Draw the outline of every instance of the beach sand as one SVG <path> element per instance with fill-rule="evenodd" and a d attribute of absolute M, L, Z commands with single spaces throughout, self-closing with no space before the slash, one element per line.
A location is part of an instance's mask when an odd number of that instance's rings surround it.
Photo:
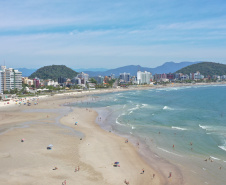
<path fill-rule="evenodd" d="M 165 178 L 152 169 L 138 153 L 136 148 L 130 143 L 125 143 L 125 139 L 103 130 L 94 122 L 98 114 L 94 111 L 90 110 L 66 107 L 60 105 L 71 102 L 80 101 L 86 97 L 76 97 L 72 94 L 51 97 L 40 99 L 38 105 L 33 104 L 30 106 L 21 105 L 2 107 L 0 111 L 0 180 L 1 184 L 60 184 L 66 180 L 67 184 L 124 184 L 125 179 L 132 184 L 165 184 Z M 113 163 L 117 161 L 121 167 L 113 167 Z M 53 145 L 52 150 L 46 150 L 49 144 Z M 23 137 L 25 142 L 20 142 Z M 79 171 L 75 172 L 79 165 Z M 141 174 L 143 167 L 145 172 Z M 152 177 L 154 172 L 155 178 Z M 78 122 L 77 126 L 74 122 Z M 53 170 L 56 166 L 57 170 Z"/>
<path fill-rule="evenodd" d="M 78 92 L 49 96 L 37 97 L 36 99 L 30 98 L 31 106 L 21 105 L 11 100 L 9 105 L 4 102 L 0 102 L 0 184 L 26 184 L 30 185 L 61 184 L 66 180 L 67 184 L 99 184 L 110 184 L 114 185 L 119 184 L 124 184 L 125 179 L 134 185 L 151 184 L 161 185 L 170 184 L 174 185 L 189 184 L 195 184 L 196 180 L 190 172 L 183 174 L 178 167 L 162 158 L 142 155 L 141 150 L 131 143 L 125 143 L 125 138 L 119 136 L 104 130 L 95 122 L 97 114 L 94 110 L 82 108 L 74 108 L 70 107 L 70 103 L 87 99 L 89 95 L 103 93 L 113 92 L 112 90 L 96 91 L 77 93 Z M 168 86 L 159 86 L 155 88 L 175 87 L 184 85 L 172 85 Z M 121 167 L 113 167 L 114 162 L 118 161 Z M 136 89 L 136 87 L 131 89 L 118 89 L 113 91 L 131 90 Z M 52 150 L 46 150 L 49 144 L 53 145 Z M 172 177 L 168 178 L 169 172 L 172 172 Z M 143 168 L 145 170 L 144 174 L 141 174 Z M 25 142 L 20 142 L 23 137 Z M 151 87 L 143 87 L 142 89 L 146 89 Z M 79 165 L 80 170 L 75 172 L 78 168 Z M 57 170 L 53 170 L 56 166 Z M 36 101 L 38 104 L 34 105 Z M 62 106 L 64 104 L 69 106 Z"/>

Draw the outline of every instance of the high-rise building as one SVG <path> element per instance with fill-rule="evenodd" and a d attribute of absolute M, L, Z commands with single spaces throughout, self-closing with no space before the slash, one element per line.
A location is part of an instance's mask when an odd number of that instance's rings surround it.
<path fill-rule="evenodd" d="M 41 82 L 39 78 L 35 77 L 33 80 L 34 89 L 35 88 L 39 88 L 41 86 Z"/>
<path fill-rule="evenodd" d="M 59 85 L 60 84 L 64 84 L 67 80 L 67 79 L 63 77 L 59 77 L 58 80 Z"/>
<path fill-rule="evenodd" d="M 81 83 L 84 84 L 86 84 L 87 80 L 88 82 L 89 76 L 89 75 L 83 72 L 82 72 L 76 76 L 81 79 Z"/>
<path fill-rule="evenodd" d="M 151 80 L 152 82 L 153 77 L 151 73 L 146 71 L 142 72 L 139 70 L 137 73 L 137 83 L 140 84 L 150 84 Z"/>
<path fill-rule="evenodd" d="M 127 73 L 123 72 L 125 73 L 120 73 L 119 79 L 121 80 L 119 81 L 126 83 L 130 81 L 130 73 Z"/>
<path fill-rule="evenodd" d="M 97 84 L 103 84 L 104 80 L 104 77 L 99 75 L 100 76 L 94 77 L 93 77 L 97 82 Z"/>
<path fill-rule="evenodd" d="M 19 71 L 12 68 L 7 69 L 6 66 L 1 66 L 0 75 L 1 76 L 0 79 L 1 87 L 0 89 L 2 94 L 4 91 L 8 91 L 16 89 L 21 90 L 22 88 L 22 72 Z"/>

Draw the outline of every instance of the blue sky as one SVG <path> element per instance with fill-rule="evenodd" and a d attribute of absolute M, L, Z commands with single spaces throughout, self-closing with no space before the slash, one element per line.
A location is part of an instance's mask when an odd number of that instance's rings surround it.
<path fill-rule="evenodd" d="M 123 0 L 33 0 L 0 0 L 0 65 L 5 63 L 7 67 L 16 67 L 38 68 L 47 65 L 59 65 L 63 64 L 72 68 L 114 68 L 129 65 L 140 65 L 146 67 L 155 67 L 170 61 L 178 62 L 187 61 L 211 61 L 226 64 L 226 0 L 220 0 Z"/>

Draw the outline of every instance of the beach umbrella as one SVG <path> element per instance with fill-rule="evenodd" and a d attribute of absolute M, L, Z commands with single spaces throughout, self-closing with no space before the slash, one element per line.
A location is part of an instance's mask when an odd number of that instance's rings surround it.
<path fill-rule="evenodd" d="M 53 147 L 53 145 L 51 144 L 49 144 L 48 147 Z"/>
<path fill-rule="evenodd" d="M 114 164 L 119 164 L 119 162 L 115 162 Z"/>

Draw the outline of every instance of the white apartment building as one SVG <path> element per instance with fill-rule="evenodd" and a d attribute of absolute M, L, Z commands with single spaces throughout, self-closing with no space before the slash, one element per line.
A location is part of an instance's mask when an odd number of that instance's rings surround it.
<path fill-rule="evenodd" d="M 137 84 L 150 84 L 151 83 L 151 79 L 153 79 L 153 77 L 151 73 L 146 71 L 143 72 L 139 71 L 137 73 Z"/>
<path fill-rule="evenodd" d="M 45 80 L 44 82 L 44 86 L 52 86 L 56 87 L 58 84 L 59 86 L 58 82 L 53 81 L 55 80 L 48 79 L 50 80 Z"/>
<path fill-rule="evenodd" d="M 0 89 L 2 94 L 5 91 L 10 91 L 12 89 L 16 89 L 21 90 L 22 88 L 22 72 L 20 72 L 17 70 L 15 70 L 12 68 L 7 69 L 6 66 L 1 66 L 0 75 L 1 76 L 0 79 L 1 87 Z"/>
<path fill-rule="evenodd" d="M 88 82 L 89 76 L 89 75 L 83 72 L 82 72 L 76 76 L 78 77 L 76 78 L 80 78 L 81 79 L 81 83 L 84 84 L 86 84 L 87 80 Z"/>

